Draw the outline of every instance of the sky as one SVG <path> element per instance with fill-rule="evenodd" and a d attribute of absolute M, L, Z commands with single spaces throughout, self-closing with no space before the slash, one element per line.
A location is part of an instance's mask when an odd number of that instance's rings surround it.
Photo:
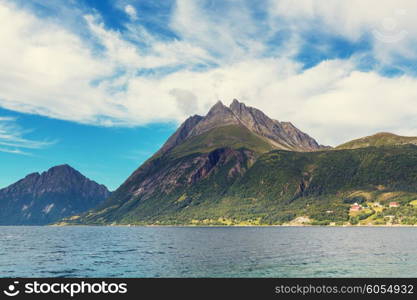
<path fill-rule="evenodd" d="M 67 163 L 88 177 L 114 190 L 142 163 L 151 156 L 189 115 L 204 114 L 219 99 L 228 105 L 234 98 L 262 110 L 271 117 L 281 121 L 290 121 L 322 144 L 335 146 L 349 140 L 384 131 L 417 137 L 417 2 L 413 0 L 329 0 L 325 1 L 305 0 L 176 0 L 0 0 L 0 157 L 0 189 L 33 172 L 44 171 L 55 165 Z"/>

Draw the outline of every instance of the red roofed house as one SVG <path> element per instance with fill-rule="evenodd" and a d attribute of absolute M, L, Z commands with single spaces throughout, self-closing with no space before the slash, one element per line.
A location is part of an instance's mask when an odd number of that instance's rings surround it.
<path fill-rule="evenodd" d="M 391 208 L 399 207 L 401 205 L 397 202 L 390 202 L 389 205 L 390 209 Z"/>
<path fill-rule="evenodd" d="M 356 212 L 361 210 L 363 208 L 357 203 L 353 204 L 350 208 L 350 212 Z"/>

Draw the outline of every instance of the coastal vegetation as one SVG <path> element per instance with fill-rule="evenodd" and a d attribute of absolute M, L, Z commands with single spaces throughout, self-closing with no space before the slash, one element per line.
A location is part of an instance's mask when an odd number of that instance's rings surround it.
<path fill-rule="evenodd" d="M 92 212 L 76 220 L 88 224 L 186 225 L 413 225 L 417 223 L 417 146 L 410 145 L 373 147 L 348 150 L 329 150 L 314 152 L 296 152 L 277 150 L 261 154 L 253 164 L 244 154 L 247 149 L 235 149 L 238 154 L 222 165 L 217 165 L 206 178 L 191 185 L 185 184 L 189 175 L 194 169 L 192 162 L 179 181 L 184 183 L 165 192 L 161 190 L 154 193 L 150 198 L 143 200 L 138 197 L 126 202 L 107 204 L 99 212 Z M 160 163 L 164 168 L 192 161 L 196 158 L 196 154 L 190 154 L 180 158 L 170 158 Z M 231 177 L 231 171 L 237 164 L 246 171 Z M 362 208 L 358 211 L 351 213 L 350 209 L 355 203 Z M 392 202 L 398 203 L 398 207 L 389 207 Z"/>
<path fill-rule="evenodd" d="M 271 119 L 259 110 L 249 107 L 235 100 L 228 108 L 220 102 L 213 106 L 206 116 L 193 116 L 186 120 L 157 153 L 135 171 L 102 205 L 74 219 L 63 220 L 62 224 L 103 224 L 170 225 L 412 225 L 417 224 L 417 138 L 399 136 L 387 133 L 382 133 L 349 142 L 335 148 L 323 146 L 288 122 L 281 122 Z"/>

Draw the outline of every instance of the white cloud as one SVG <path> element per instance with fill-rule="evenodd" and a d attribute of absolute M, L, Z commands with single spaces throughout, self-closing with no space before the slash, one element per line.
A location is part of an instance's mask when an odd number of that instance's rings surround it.
<path fill-rule="evenodd" d="M 22 151 L 18 149 L 12 149 L 0 147 L 0 152 L 10 153 L 13 154 L 26 155 L 30 155 L 29 153 Z"/>
<path fill-rule="evenodd" d="M 132 20 L 137 20 L 138 18 L 136 9 L 131 5 L 130 4 L 125 6 L 124 10 L 129 16 Z"/>
<path fill-rule="evenodd" d="M 354 64 L 344 61 L 335 60 L 324 62 L 313 68 L 282 80 L 262 89 L 260 99 L 265 99 L 259 106 L 269 112 L 278 119 L 286 119 L 293 122 L 302 129 L 318 139 L 321 143 L 335 145 L 351 139 L 373 134 L 380 131 L 387 131 L 405 135 L 417 135 L 417 130 L 414 124 L 417 120 L 417 108 L 416 104 L 417 92 L 414 87 L 417 83 L 415 78 L 407 76 L 392 78 L 383 77 L 373 72 L 365 72 L 355 71 Z M 276 100 L 268 103 L 267 98 Z"/>
<path fill-rule="evenodd" d="M 265 32 L 261 32 L 261 28 L 258 23 L 251 15 L 250 7 L 242 1 L 223 2 L 218 10 L 210 11 L 202 9 L 204 1 L 200 2 L 191 0 L 182 0 L 176 2 L 176 9 L 172 17 L 171 26 L 181 37 L 208 50 L 212 54 L 222 63 L 229 63 L 239 61 L 244 57 L 246 58 L 258 56 L 266 49 L 263 40 L 267 38 Z"/>
<path fill-rule="evenodd" d="M 282 26 L 286 24 L 298 31 L 313 29 L 338 35 L 357 41 L 366 35 L 372 37 L 374 54 L 382 61 L 390 63 L 393 55 L 399 55 L 411 58 L 416 58 L 417 29 L 415 15 L 417 8 L 417 2 L 413 0 L 370 0 L 366 1 L 356 0 L 345 1 L 335 0 L 322 1 L 318 0 L 269 0 L 269 7 L 271 23 L 275 26 Z"/>
<path fill-rule="evenodd" d="M 248 104 L 259 108 L 272 117 L 282 121 L 290 121 L 323 143 L 335 145 L 350 139 L 372 134 L 378 131 L 391 131 L 399 134 L 417 135 L 415 124 L 417 117 L 416 92 L 417 79 L 406 76 L 395 78 L 383 77 L 373 72 L 356 72 L 354 62 L 340 60 L 326 61 L 307 71 L 301 71 L 300 66 L 288 60 L 267 59 L 248 61 L 202 73 L 186 72 L 178 72 L 162 79 L 145 81 L 138 79 L 130 81 L 129 92 L 126 96 L 126 103 L 132 108 L 140 104 L 135 102 L 136 97 L 159 99 L 159 103 L 170 103 L 165 106 L 158 106 L 157 102 L 142 113 L 156 117 L 161 113 L 175 112 L 176 105 L 171 99 L 172 95 L 178 101 L 193 101 L 194 97 L 198 100 L 192 103 L 197 113 L 204 114 L 217 98 L 227 103 L 235 97 Z M 190 112 L 185 109 L 170 116 L 181 120 Z"/>
<path fill-rule="evenodd" d="M 116 124 L 144 124 L 152 121 L 173 119 L 176 109 L 163 113 L 154 111 L 150 116 L 143 112 L 154 110 L 162 102 L 150 101 L 149 96 L 142 92 L 135 97 L 130 100 L 124 99 L 125 94 L 132 95 L 131 91 L 123 92 L 125 86 L 137 86 L 136 81 L 140 79 L 135 74 L 139 68 L 154 68 L 174 66 L 183 63 L 204 63 L 209 57 L 203 49 L 183 41 L 159 42 L 144 31 L 139 38 L 150 46 L 147 53 L 141 53 L 133 44 L 122 39 L 119 32 L 106 30 L 98 17 L 89 15 L 85 18 L 92 35 L 105 48 L 104 52 L 98 52 L 76 35 L 47 19 L 42 20 L 24 11 L 18 11 L 16 7 L 0 0 L 0 17 L 4 22 L 0 29 L 0 40 L 8 40 L 7 47 L 0 47 L 0 105 L 6 108 L 19 111 L 44 115 L 51 117 L 85 123 L 109 126 Z M 146 85 L 148 81 L 144 80 L 141 84 Z M 167 109 L 171 106 L 168 102 Z"/>
<path fill-rule="evenodd" d="M 111 66 L 112 70 L 117 69 L 122 69 L 130 71 L 135 71 L 140 68 L 155 68 L 175 65 L 181 63 L 191 64 L 205 61 L 210 59 L 205 50 L 201 48 L 182 41 L 161 42 L 146 32 L 147 31 L 139 26 L 139 30 L 136 28 L 136 36 L 132 36 L 149 47 L 149 50 L 140 50 L 133 44 L 123 39 L 120 33 L 115 31 L 107 30 L 104 26 L 99 17 L 88 14 L 85 18 L 89 28 L 94 36 L 106 50 L 103 59 L 100 63 L 105 63 Z"/>
<path fill-rule="evenodd" d="M 0 39 L 7 42 L 7 47 L 0 47 L 0 105 L 9 109 L 78 122 L 105 126 L 136 125 L 165 121 L 181 121 L 190 114 L 197 113 L 204 114 L 210 106 L 219 99 L 228 102 L 236 98 L 263 110 L 269 115 L 280 120 L 290 121 L 323 143 L 335 145 L 349 139 L 384 130 L 405 134 L 416 135 L 415 124 L 417 112 L 415 103 L 417 79 L 409 76 L 387 78 L 372 72 L 360 72 L 356 70 L 356 58 L 325 61 L 306 71 L 292 57 L 298 51 L 300 35 L 294 35 L 282 46 L 280 55 L 264 57 L 265 41 L 283 26 L 294 28 L 295 32 L 301 32 L 311 25 L 313 19 L 322 21 L 322 30 L 332 31 L 354 40 L 359 38 L 364 31 L 369 32 L 397 7 L 393 4 L 379 0 L 372 11 L 362 2 L 328 1 L 328 5 L 313 1 L 271 1 L 270 24 L 259 24 L 252 18 L 249 6 L 237 5 L 218 13 L 206 13 L 193 1 L 179 0 L 169 26 L 180 36 L 180 40 L 162 41 L 137 24 L 128 26 L 129 42 L 121 32 L 107 29 L 97 14 L 84 16 L 87 32 L 103 49 L 99 50 L 79 36 L 48 19 L 43 20 L 4 1 L 0 0 Z M 403 43 L 395 43 L 375 51 L 382 57 L 390 58 L 392 49 L 411 55 L 405 46 L 417 29 L 406 24 L 414 24 L 408 14 L 415 4 L 397 2 L 398 7 L 409 5 L 406 18 L 400 20 L 408 34 Z M 183 67 L 167 75 L 137 76 L 137 70 L 173 68 Z M 192 67 L 201 64 L 219 64 L 215 68 L 192 71 Z M 146 45 L 140 48 L 133 41 Z M 266 26 L 269 30 L 261 31 Z"/>
<path fill-rule="evenodd" d="M 51 145 L 56 142 L 50 141 L 41 141 L 30 139 L 24 137 L 28 132 L 28 130 L 24 130 L 17 124 L 17 120 L 12 117 L 0 117 L 0 152 L 5 152 L 9 153 L 27 155 L 31 154 L 25 150 L 32 149 L 41 149 Z"/>
<path fill-rule="evenodd" d="M 26 112 L 31 112 L 61 118 L 67 118 L 72 115 L 76 121 L 91 121 L 93 114 L 102 114 L 109 110 L 109 106 L 103 101 L 107 96 L 100 91 L 91 87 L 90 83 L 92 79 L 110 74 L 111 70 L 109 66 L 93 56 L 90 51 L 78 37 L 61 28 L 57 25 L 37 18 L 24 12 L 18 11 L 12 6 L 0 2 L 0 17 L 4 22 L 0 29 L 0 39 L 7 42 L 7 47 L 0 47 L 0 102 L 3 107 Z"/>

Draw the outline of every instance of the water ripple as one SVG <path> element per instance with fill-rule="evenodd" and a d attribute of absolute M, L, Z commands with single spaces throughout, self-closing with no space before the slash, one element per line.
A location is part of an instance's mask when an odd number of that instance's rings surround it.
<path fill-rule="evenodd" d="M 388 276 L 393 277 L 417 277 L 417 236 L 414 228 L 350 228 L 304 227 L 300 228 L 272 227 L 229 228 L 145 227 L 0 227 L 0 276 L 26 277 L 30 276 L 49 277 L 381 277 Z"/>

